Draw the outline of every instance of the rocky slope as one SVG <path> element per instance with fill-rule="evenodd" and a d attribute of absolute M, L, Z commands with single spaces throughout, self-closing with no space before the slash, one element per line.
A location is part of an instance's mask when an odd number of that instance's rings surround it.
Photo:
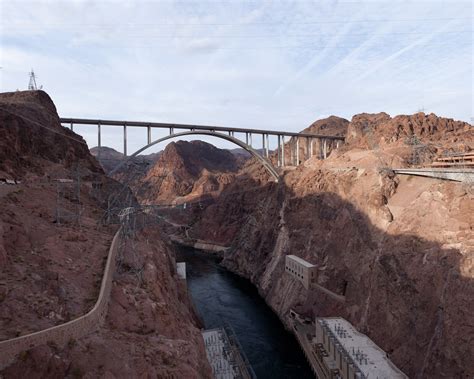
<path fill-rule="evenodd" d="M 53 103 L 46 93 L 39 91 L 0 94 L 0 172 L 3 177 L 18 180 L 16 185 L 0 185 L 0 273 L 0 339 L 6 339 L 66 322 L 89 311 L 97 299 L 104 263 L 116 226 L 102 226 L 107 199 L 112 195 L 122 202 L 133 197 L 127 189 L 105 176 L 81 137 L 61 126 Z M 150 230 L 143 230 L 136 238 L 132 256 L 127 248 L 121 259 L 121 268 L 114 281 L 109 310 L 104 327 L 87 337 L 69 343 L 66 347 L 50 344 L 23 352 L 13 364 L 0 372 L 0 376 L 7 378 L 28 377 L 134 377 L 141 376 L 164 377 L 211 377 L 198 324 L 177 277 L 173 251 L 160 235 Z"/>
<path fill-rule="evenodd" d="M 199 198 L 203 195 L 222 190 L 225 185 L 232 181 L 239 168 L 241 160 L 229 151 L 217 148 L 210 144 L 200 141 L 179 141 L 170 143 L 165 149 L 153 167 L 151 167 L 141 182 L 139 188 L 135 188 L 136 195 L 143 203 L 162 204 L 168 204 L 188 201 Z"/>
<path fill-rule="evenodd" d="M 101 146 L 103 147 L 94 147 L 90 149 L 90 153 L 95 157 L 102 167 L 104 171 L 108 174 L 120 164 L 124 159 L 123 153 L 121 153 L 109 147 Z M 161 150 L 160 152 L 140 155 L 131 159 L 133 163 L 143 166 L 144 170 L 140 173 L 144 176 L 148 170 L 149 166 L 154 164 L 158 159 L 161 154 Z M 125 167 L 123 169 L 119 169 L 118 172 L 113 176 L 119 178 L 124 175 Z"/>
<path fill-rule="evenodd" d="M 314 157 L 295 169 L 286 171 L 281 184 L 267 182 L 268 174 L 253 160 L 223 192 L 217 203 L 205 209 L 191 230 L 195 237 L 233 245 L 225 256 L 224 265 L 251 280 L 269 304 L 285 322 L 290 307 L 309 316 L 343 316 L 383 348 L 399 368 L 411 377 L 428 378 L 473 377 L 474 366 L 471 358 L 474 354 L 474 303 L 470 300 L 474 295 L 474 199 L 469 185 L 432 179 L 396 176 L 389 168 L 410 165 L 416 146 L 425 146 L 431 155 L 449 151 L 474 150 L 473 128 L 465 123 L 423 114 L 390 118 L 387 114 L 363 115 L 355 116 L 347 127 L 348 144 L 332 152 L 328 160 L 322 161 Z M 295 254 L 318 266 L 318 284 L 346 299 L 342 302 L 317 289 L 306 291 L 301 284 L 284 273 L 285 254 Z M 232 194 L 229 202 L 225 194 Z"/>
<path fill-rule="evenodd" d="M 346 136 L 349 123 L 346 119 L 335 116 L 331 116 L 324 119 L 317 120 L 308 127 L 301 132 L 336 136 Z"/>

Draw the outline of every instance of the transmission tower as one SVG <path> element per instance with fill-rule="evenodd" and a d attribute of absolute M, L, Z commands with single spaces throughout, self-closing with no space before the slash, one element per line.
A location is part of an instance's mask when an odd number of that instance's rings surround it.
<path fill-rule="evenodd" d="M 34 72 L 33 70 L 33 68 L 29 74 L 29 81 L 28 90 L 37 90 L 36 77 Z"/>

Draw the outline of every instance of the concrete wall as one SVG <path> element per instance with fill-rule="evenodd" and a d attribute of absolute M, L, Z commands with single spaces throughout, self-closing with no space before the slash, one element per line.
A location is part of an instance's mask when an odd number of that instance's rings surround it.
<path fill-rule="evenodd" d="M 186 239 L 175 235 L 171 235 L 170 240 L 175 243 L 185 246 L 192 247 L 196 249 L 201 250 L 212 253 L 223 253 L 231 247 L 226 246 L 218 245 L 211 242 L 203 241 L 204 240 L 190 239 L 191 238 Z"/>
<path fill-rule="evenodd" d="M 313 264 L 312 267 L 308 267 L 293 259 L 291 255 L 287 255 L 285 258 L 285 271 L 301 282 L 306 289 L 309 289 L 314 282 L 316 278 L 316 268 Z"/>
<path fill-rule="evenodd" d="M 102 280 L 99 296 L 95 305 L 87 314 L 63 324 L 59 325 L 40 331 L 0 342 L 0 369 L 4 368 L 10 364 L 20 352 L 25 351 L 37 346 L 49 343 L 53 343 L 58 346 L 63 346 L 73 339 L 78 339 L 93 332 L 101 325 L 105 318 L 106 314 L 112 286 L 113 275 L 115 271 L 116 260 L 119 244 L 119 239 L 121 228 L 116 233 L 111 244 Z"/>
<path fill-rule="evenodd" d="M 470 183 L 474 183 L 474 170 L 470 169 L 459 169 L 453 168 L 439 169 L 434 168 L 430 169 L 394 169 L 393 171 L 397 174 L 409 175 L 429 177 L 446 180 Z"/>

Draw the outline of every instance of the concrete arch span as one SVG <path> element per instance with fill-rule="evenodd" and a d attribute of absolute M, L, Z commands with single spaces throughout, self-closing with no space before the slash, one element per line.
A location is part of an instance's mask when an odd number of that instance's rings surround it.
<path fill-rule="evenodd" d="M 205 135 L 220 138 L 226 140 L 235 144 L 249 152 L 253 157 L 257 158 L 260 162 L 273 178 L 277 183 L 280 177 L 278 173 L 275 168 L 269 160 L 257 153 L 257 151 L 248 145 L 236 138 L 222 133 L 207 131 L 186 131 L 188 132 L 175 133 L 156 140 L 139 149 L 116 166 L 108 175 L 112 175 L 119 169 L 134 157 L 151 147 L 167 140 L 179 137 L 191 135 Z"/>

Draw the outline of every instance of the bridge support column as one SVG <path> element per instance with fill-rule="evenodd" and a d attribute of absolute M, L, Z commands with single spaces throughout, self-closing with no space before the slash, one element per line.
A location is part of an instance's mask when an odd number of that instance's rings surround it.
<path fill-rule="evenodd" d="M 246 143 L 248 146 L 249 142 L 249 133 L 248 132 L 244 133 L 246 134 Z"/>
<path fill-rule="evenodd" d="M 311 158 L 314 154 L 313 148 L 314 144 L 314 142 L 313 138 L 310 138 L 310 156 Z"/>
<path fill-rule="evenodd" d="M 282 152 L 281 157 L 282 157 L 281 161 L 282 159 L 281 166 L 284 167 L 285 167 L 285 137 L 284 135 L 280 136 L 282 137 Z"/>
<path fill-rule="evenodd" d="M 73 127 L 73 122 L 71 122 L 70 125 L 70 130 L 73 131 L 74 130 Z"/>
<path fill-rule="evenodd" d="M 340 140 L 337 140 L 336 143 L 336 148 L 339 148 L 340 144 Z"/>
<path fill-rule="evenodd" d="M 277 137 L 278 142 L 276 143 L 278 144 L 277 149 L 277 166 L 280 167 L 281 167 L 281 137 L 279 134 Z"/>
<path fill-rule="evenodd" d="M 252 147 L 252 133 L 249 133 L 249 142 L 250 142 L 249 146 Z"/>
<path fill-rule="evenodd" d="M 300 138 L 296 137 L 296 166 L 300 165 L 299 164 L 299 139 Z"/>
<path fill-rule="evenodd" d="M 125 123 L 123 126 L 123 144 L 124 144 L 123 148 L 124 152 L 123 153 L 126 158 L 127 154 L 127 126 Z"/>
<path fill-rule="evenodd" d="M 174 134 L 174 128 L 170 127 L 169 129 L 170 135 Z"/>
<path fill-rule="evenodd" d="M 295 140 L 289 145 L 290 149 L 290 165 L 296 166 L 296 140 Z M 290 140 L 291 142 L 291 138 L 290 136 Z"/>
<path fill-rule="evenodd" d="M 323 159 L 326 159 L 327 157 L 327 139 L 323 139 Z"/>
<path fill-rule="evenodd" d="M 262 134 L 262 156 L 265 156 L 265 134 Z"/>
<path fill-rule="evenodd" d="M 101 150 L 101 125 L 102 124 L 98 123 L 98 149 L 99 147 L 98 152 L 98 156 L 100 160 Z"/>
<path fill-rule="evenodd" d="M 149 145 L 151 142 L 151 128 L 149 125 L 147 128 L 147 139 Z"/>
<path fill-rule="evenodd" d="M 310 158 L 310 140 L 307 136 L 306 139 L 306 151 L 305 158 L 306 160 Z"/>
<path fill-rule="evenodd" d="M 265 136 L 266 142 L 266 144 L 265 155 L 267 159 L 269 156 L 269 136 L 267 133 Z"/>

